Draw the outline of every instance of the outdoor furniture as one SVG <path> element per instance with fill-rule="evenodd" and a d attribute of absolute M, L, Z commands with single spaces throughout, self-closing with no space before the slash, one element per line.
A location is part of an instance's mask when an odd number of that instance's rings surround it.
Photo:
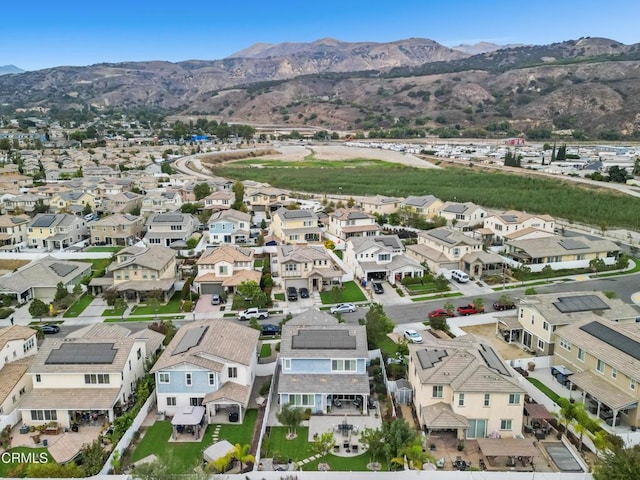
<path fill-rule="evenodd" d="M 60 432 L 60 427 L 56 426 L 50 426 L 45 429 L 44 433 L 48 435 L 58 435 Z"/>
<path fill-rule="evenodd" d="M 333 446 L 334 453 L 339 453 L 340 449 L 340 446 L 338 445 L 334 445 L 334 448 Z"/>
<path fill-rule="evenodd" d="M 21 434 L 25 434 L 29 433 L 29 426 L 23 424 L 20 428 L 20 432 Z"/>
<path fill-rule="evenodd" d="M 439 468 L 444 468 L 445 463 L 445 459 L 443 458 L 439 458 L 436 463 L 436 467 Z"/>
<path fill-rule="evenodd" d="M 356 444 L 352 444 L 351 447 L 351 451 L 354 453 L 358 453 L 358 445 Z"/>

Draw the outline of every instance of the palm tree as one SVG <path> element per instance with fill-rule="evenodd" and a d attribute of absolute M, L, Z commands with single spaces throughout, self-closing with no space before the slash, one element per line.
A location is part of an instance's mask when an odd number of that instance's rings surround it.
<path fill-rule="evenodd" d="M 415 443 L 404 448 L 399 452 L 402 457 L 396 457 L 391 459 L 391 462 L 397 463 L 401 465 L 405 465 L 405 458 L 409 465 L 409 467 L 417 470 L 422 470 L 423 463 L 435 463 L 435 459 L 430 455 L 424 452 L 421 445 L 419 443 Z"/>
<path fill-rule="evenodd" d="M 233 458 L 239 461 L 241 465 L 241 472 L 244 471 L 245 464 L 250 463 L 255 463 L 255 456 L 250 453 L 251 446 L 248 444 L 241 445 L 239 442 L 234 445 L 234 449 L 231 454 Z"/>

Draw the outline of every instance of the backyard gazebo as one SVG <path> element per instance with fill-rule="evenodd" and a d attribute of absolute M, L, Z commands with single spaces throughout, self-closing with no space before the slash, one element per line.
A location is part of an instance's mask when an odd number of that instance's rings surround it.
<path fill-rule="evenodd" d="M 205 411 L 205 407 L 201 406 L 191 406 L 182 411 L 178 411 L 174 416 L 171 423 L 173 428 L 172 437 L 173 441 L 177 439 L 179 434 L 191 431 L 195 442 L 196 441 L 200 440 L 200 435 L 203 424 Z"/>

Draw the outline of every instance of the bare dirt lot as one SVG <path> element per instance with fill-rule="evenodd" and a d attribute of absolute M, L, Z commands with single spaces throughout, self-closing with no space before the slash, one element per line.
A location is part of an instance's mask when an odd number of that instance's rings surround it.
<path fill-rule="evenodd" d="M 520 358 L 526 358 L 531 357 L 531 355 L 514 345 L 509 344 L 499 337 L 496 337 L 495 332 L 495 324 L 485 324 L 481 325 L 477 325 L 460 328 L 467 333 L 481 336 L 489 340 L 491 345 L 501 356 L 504 360 L 508 360 Z"/>
<path fill-rule="evenodd" d="M 29 260 L 20 260 L 0 259 L 0 276 L 11 272 L 29 263 Z"/>

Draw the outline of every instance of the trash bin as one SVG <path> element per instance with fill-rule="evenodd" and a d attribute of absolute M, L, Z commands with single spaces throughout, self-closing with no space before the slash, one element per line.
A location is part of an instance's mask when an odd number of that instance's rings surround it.
<path fill-rule="evenodd" d="M 528 371 L 533 372 L 535 369 L 535 362 L 528 362 Z"/>
<path fill-rule="evenodd" d="M 48 447 L 48 439 L 43 439 L 42 442 L 43 447 L 46 447 L 44 448 Z"/>

